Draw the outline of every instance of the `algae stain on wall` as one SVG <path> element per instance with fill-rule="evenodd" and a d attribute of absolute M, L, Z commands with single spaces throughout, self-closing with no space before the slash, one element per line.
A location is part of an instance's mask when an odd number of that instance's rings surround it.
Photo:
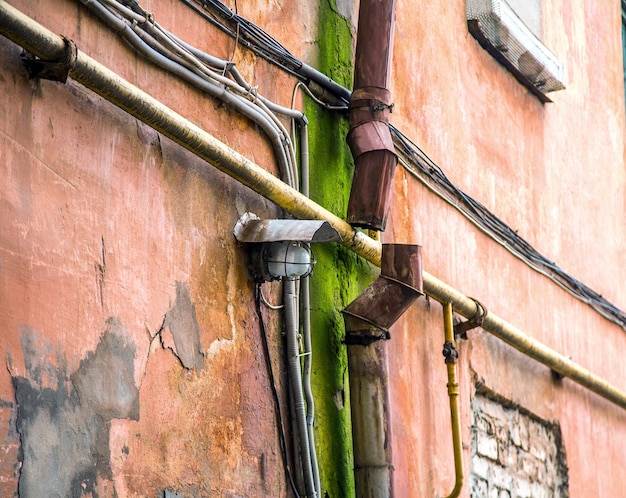
<path fill-rule="evenodd" d="M 316 404 L 316 441 L 324 497 L 354 497 L 354 484 L 346 348 L 343 343 L 344 325 L 341 310 L 374 279 L 372 267 L 339 244 L 327 244 L 314 247 L 317 264 L 311 280 L 312 312 L 312 335 L 314 355 L 312 381 Z M 312 199 L 340 217 L 345 218 L 353 170 L 353 161 L 345 140 L 349 125 L 345 116 L 327 111 L 311 103 L 306 109 L 310 124 L 309 130 L 311 161 L 310 190 Z M 351 21 L 341 14 L 347 8 L 339 9 L 334 0 L 326 0 L 321 3 L 319 15 L 319 31 L 317 40 L 319 55 L 316 65 L 320 70 L 348 88 L 352 87 L 353 49 L 353 27 Z"/>

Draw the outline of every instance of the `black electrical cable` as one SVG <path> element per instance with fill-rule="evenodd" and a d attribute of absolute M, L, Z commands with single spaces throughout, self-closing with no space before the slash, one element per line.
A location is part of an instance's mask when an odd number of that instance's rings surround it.
<path fill-rule="evenodd" d="M 318 85 L 336 98 L 336 102 L 329 103 L 334 108 L 338 107 L 338 103 L 347 106 L 350 98 L 350 91 L 313 68 L 307 65 L 295 57 L 282 45 L 274 38 L 252 22 L 232 11 L 218 0 L 180 0 L 208 21 L 232 37 L 237 37 L 240 44 L 298 79 L 304 83 Z"/>
<path fill-rule="evenodd" d="M 444 193 L 443 197 L 464 213 L 485 233 L 534 269 L 547 276 L 573 295 L 589 305 L 603 316 L 624 328 L 626 327 L 626 314 L 598 293 L 570 275 L 553 262 L 546 258 L 503 221 L 491 212 L 483 205 L 460 190 L 448 179 L 439 166 L 434 163 L 417 145 L 396 128 L 390 125 L 397 151 L 409 162 L 409 168 L 415 167 Z"/>
<path fill-rule="evenodd" d="M 237 26 L 240 30 L 239 44 L 272 63 L 293 76 L 305 82 L 306 78 L 297 71 L 303 64 L 292 55 L 274 39 L 260 28 L 232 11 L 219 2 L 204 0 L 180 0 L 206 20 L 233 38 L 237 37 Z M 208 14 L 208 9 L 223 19 Z"/>
<path fill-rule="evenodd" d="M 607 319 L 626 329 L 626 314 L 599 294 L 563 270 L 555 263 L 544 257 L 515 231 L 480 203 L 455 186 L 446 176 L 438 165 L 433 161 L 412 141 L 396 128 L 390 125 L 397 151 L 405 160 L 402 165 L 436 193 L 458 209 L 484 233 L 536 271 L 549 278 L 574 296 L 587 304 Z M 181 0 L 213 24 L 231 36 L 235 37 L 239 28 L 239 43 L 304 82 L 308 82 L 305 65 L 262 29 L 231 10 L 218 0 Z M 322 81 L 325 88 L 345 102 L 349 100 L 350 91 L 328 78 Z M 203 7 L 197 7 L 192 1 Z M 333 108 L 333 103 L 326 108 Z M 209 10 L 214 16 L 208 15 Z"/>
<path fill-rule="evenodd" d="M 296 498 L 300 498 L 292 476 L 287 453 L 287 448 L 284 425 L 279 397 L 275 381 L 265 324 L 261 309 L 261 284 L 257 284 L 256 287 L 255 299 L 256 311 L 258 317 L 265 360 L 269 377 L 274 404 L 277 428 L 278 432 L 282 458 L 287 480 Z"/>

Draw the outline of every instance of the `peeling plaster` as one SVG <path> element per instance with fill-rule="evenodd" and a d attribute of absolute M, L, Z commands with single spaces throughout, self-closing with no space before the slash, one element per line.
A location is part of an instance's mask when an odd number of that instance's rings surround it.
<path fill-rule="evenodd" d="M 69 376 L 62 354 L 55 350 L 51 344 L 31 328 L 25 327 L 21 330 L 21 340 L 25 361 L 26 375 L 13 377 L 17 407 L 16 427 L 21 441 L 19 458 L 21 466 L 18 488 L 19 495 L 26 497 L 80 497 L 90 494 L 94 498 L 98 496 L 97 480 L 110 480 L 112 476 L 110 461 L 109 438 L 110 424 L 113 419 L 139 420 L 139 393 L 134 381 L 135 345 L 127 342 L 128 333 L 117 318 L 109 318 L 96 350 L 87 354 L 76 371 Z"/>
<path fill-rule="evenodd" d="M 236 278 L 234 267 L 234 265 L 230 263 L 226 281 L 228 297 L 226 310 L 231 331 L 231 338 L 216 338 L 209 346 L 207 353 L 207 357 L 213 356 L 226 349 L 235 345 L 238 336 L 235 312 L 236 314 L 236 306 L 233 304 L 239 301 L 236 292 L 238 288 Z"/>
<path fill-rule="evenodd" d="M 197 319 L 195 306 L 191 299 L 188 285 L 183 283 L 178 282 L 176 290 L 176 301 L 174 305 L 166 315 L 163 328 L 161 334 L 163 347 L 170 349 L 178 358 L 183 366 L 187 369 L 192 369 L 201 370 L 204 363 L 204 357 L 201 350 L 200 333 L 200 328 Z M 165 330 L 167 327 L 173 339 L 173 346 L 168 339 Z"/>

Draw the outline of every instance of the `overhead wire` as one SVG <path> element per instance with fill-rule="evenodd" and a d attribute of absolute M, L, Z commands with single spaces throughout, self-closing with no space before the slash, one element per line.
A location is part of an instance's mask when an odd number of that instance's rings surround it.
<path fill-rule="evenodd" d="M 249 49 L 254 53 L 272 62 L 294 76 L 298 76 L 296 70 L 298 60 L 285 54 L 286 50 L 265 32 L 229 9 L 220 2 L 197 0 L 180 0 L 184 3 L 207 21 L 232 37 L 237 37 L 237 26 L 244 26 L 243 34 L 239 39 L 239 44 Z M 270 41 L 270 47 L 265 44 Z M 278 52 L 283 55 L 277 57 Z"/>
<path fill-rule="evenodd" d="M 305 83 L 309 85 L 309 93 L 316 86 L 322 87 L 327 90 L 326 98 L 334 97 L 331 105 L 342 109 L 346 108 L 350 98 L 350 91 L 327 76 L 298 59 L 276 40 L 262 29 L 236 12 L 234 12 L 218 0 L 180 0 L 206 20 L 224 32 L 234 38 L 239 32 L 238 43 Z"/>
<path fill-rule="evenodd" d="M 137 52 L 162 68 L 182 78 L 202 90 L 236 109 L 259 126 L 269 139 L 286 182 L 291 186 L 297 185 L 297 167 L 293 145 L 287 131 L 275 114 L 282 114 L 289 118 L 302 119 L 303 113 L 273 103 L 261 96 L 256 89 L 247 83 L 230 61 L 224 61 L 200 52 L 198 49 L 191 50 L 189 45 L 181 41 L 158 24 L 153 14 L 144 9 L 136 2 L 123 4 L 116 0 L 79 0 L 129 43 Z M 233 78 L 225 77 L 226 73 Z"/>
<path fill-rule="evenodd" d="M 602 296 L 540 253 L 508 225 L 479 202 L 454 185 L 447 177 L 441 168 L 416 144 L 397 128 L 389 124 L 401 166 L 428 188 L 454 207 L 477 228 L 531 268 L 549 279 L 573 296 L 588 305 L 606 319 L 626 330 L 626 313 Z M 331 103 L 327 102 L 307 85 L 311 80 L 307 75 L 306 66 L 269 35 L 260 28 L 231 10 L 218 0 L 181 0 L 198 12 L 223 31 L 232 35 L 236 26 L 241 26 L 240 42 L 255 53 L 292 74 L 305 84 L 301 88 L 317 103 L 330 110 L 345 112 L 350 98 L 350 91 L 327 77 L 315 78 L 314 83 L 320 84 L 336 98 Z"/>
<path fill-rule="evenodd" d="M 424 151 L 393 125 L 390 126 L 396 149 L 400 154 L 400 162 L 404 169 L 418 179 L 432 191 L 454 207 L 476 227 L 530 267 L 550 279 L 573 296 L 587 304 L 608 320 L 626 329 L 626 314 L 598 293 L 565 271 L 540 253 L 508 225 L 479 202 L 463 192 L 450 181 L 439 166 L 430 159 Z"/>

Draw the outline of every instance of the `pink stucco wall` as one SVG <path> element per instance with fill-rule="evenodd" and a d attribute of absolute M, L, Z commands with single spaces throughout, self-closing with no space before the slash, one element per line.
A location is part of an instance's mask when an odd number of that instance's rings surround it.
<path fill-rule="evenodd" d="M 33 461 L 28 482 L 42 480 L 41 488 L 22 488 L 22 496 L 37 496 L 55 470 L 38 467 L 16 433 L 16 387 L 33 396 L 51 396 L 46 409 L 30 413 L 29 436 L 50 438 L 42 447 L 61 447 L 71 456 L 55 473 L 59 480 L 83 479 L 84 489 L 104 496 L 151 496 L 166 488 L 200 496 L 286 496 L 287 490 L 275 432 L 274 411 L 260 340 L 252 287 L 243 250 L 232 239 L 232 228 L 243 211 L 280 216 L 275 206 L 78 85 L 28 81 L 19 60 L 20 48 L 0 37 L 0 350 L 7 364 L 0 372 L 0 496 L 17 493 L 21 451 Z M 393 123 L 419 144 L 460 188 L 487 206 L 541 252 L 621 308 L 626 308 L 626 171 L 624 159 L 625 116 L 619 7 L 610 1 L 544 2 L 544 40 L 567 67 L 567 90 L 552 94 L 553 103 L 542 105 L 468 34 L 462 2 L 398 1 L 393 68 Z M 422 244 L 425 269 L 539 340 L 621 388 L 626 388 L 626 332 L 506 252 L 400 167 L 394 181 L 394 197 L 383 241 Z M 479 329 L 459 344 L 459 373 L 466 476 L 470 470 L 470 404 L 478 382 L 543 419 L 560 423 L 569 469 L 570 497 L 626 496 L 622 469 L 626 453 L 626 411 L 567 380 L 555 380 L 548 370 Z M 445 374 L 441 305 L 421 298 L 393 328 L 389 345 L 396 496 L 417 497 L 445 496 L 453 486 L 454 475 Z M 270 144 L 249 123 L 182 82 L 146 64 L 77 3 L 15 0 L 12 4 L 53 31 L 75 39 L 79 48 L 270 171 L 276 172 Z M 296 56 L 315 66 L 317 5 L 310 2 L 239 2 L 239 11 L 281 41 Z M 177 1 L 146 2 L 161 24 L 196 46 L 224 59 L 232 55 L 234 43 Z M 296 80 L 240 48 L 234 54 L 241 71 L 268 97 L 289 107 Z M 87 439 L 96 453 L 97 484 L 89 472 L 95 461 L 80 451 Z M 354 16 L 355 3 L 338 1 L 338 13 Z M 268 315 L 269 330 L 279 337 L 279 317 Z M 274 357 L 279 364 L 278 340 L 272 341 Z"/>
<path fill-rule="evenodd" d="M 272 205 L 74 82 L 28 82 L 19 60 L 20 49 L 3 38 L 1 44 L 3 65 L 1 82 L 2 228 L 2 351 L 8 365 L 0 376 L 2 444 L 0 496 L 12 496 L 17 489 L 19 439 L 14 427 L 17 404 L 11 379 L 22 378 L 36 390 L 50 388 L 61 412 L 34 414 L 31 435 L 50 432 L 50 446 L 58 445 L 69 454 L 62 470 L 53 473 L 60 482 L 85 467 L 85 455 L 72 447 L 72 439 L 50 427 L 68 425 L 78 432 L 99 432 L 98 452 L 109 454 L 95 490 L 104 496 L 152 496 L 165 488 L 207 494 L 230 491 L 252 496 L 281 494 L 285 488 L 275 432 L 273 408 L 253 306 L 254 296 L 243 253 L 232 238 L 232 227 L 246 209 L 275 215 Z M 52 30 L 74 39 L 81 49 L 176 110 L 268 168 L 274 169 L 270 145 L 249 124 L 183 83 L 143 62 L 76 2 L 17 2 L 16 6 Z M 104 427 L 90 425 L 91 412 L 76 418 L 77 407 L 61 393 L 64 378 L 71 391 L 72 378 L 109 333 L 134 350 L 131 364 L 117 365 L 117 353 L 103 365 L 104 384 L 121 389 L 82 403 L 98 413 L 104 404 L 123 395 L 131 395 L 141 414 L 114 406 Z M 226 57 L 233 44 L 214 31 L 206 37 L 206 24 L 181 4 L 158 5 L 158 21 L 175 28 L 191 42 Z M 173 340 L 167 316 L 175 315 L 186 332 L 191 355 L 184 366 Z M 21 489 L 22 496 L 44 496 L 49 475 L 33 464 L 42 487 Z M 271 77 L 278 88 L 285 76 L 274 70 Z M 258 62 L 249 71 L 267 72 L 266 64 Z M 119 380 L 116 366 L 133 377 Z M 89 383 L 91 391 L 115 389 Z"/>
<path fill-rule="evenodd" d="M 462 7 L 456 3 L 398 3 L 394 77 L 394 123 L 418 142 L 457 186 L 487 206 L 538 250 L 623 309 L 626 299 L 624 283 L 626 252 L 624 137 L 624 114 L 620 11 L 612 2 L 555 2 L 545 2 L 543 28 L 546 43 L 566 65 L 567 89 L 550 95 L 554 103 L 542 105 L 484 50 L 467 31 Z M 395 180 L 396 201 L 391 212 L 390 231 L 383 239 L 415 240 L 424 245 L 425 268 L 531 335 L 623 389 L 626 370 L 618 352 L 626 349 L 626 333 L 528 267 L 478 231 L 456 211 L 400 169 Z M 469 475 L 470 403 L 476 381 L 545 419 L 560 422 L 569 466 L 570 496 L 607 496 L 626 492 L 618 463 L 625 455 L 626 415 L 622 410 L 567 380 L 554 382 L 549 371 L 484 332 L 474 330 L 460 346 L 460 375 L 466 470 Z M 445 369 L 439 351 L 443 336 L 440 305 L 421 301 L 396 328 L 392 345 L 396 433 L 398 437 L 396 477 L 401 496 L 441 496 L 452 490 L 454 474 L 446 404 Z"/>

